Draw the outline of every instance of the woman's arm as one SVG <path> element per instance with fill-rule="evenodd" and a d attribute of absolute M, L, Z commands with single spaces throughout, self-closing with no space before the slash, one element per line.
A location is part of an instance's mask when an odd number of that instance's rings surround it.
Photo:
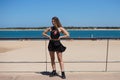
<path fill-rule="evenodd" d="M 64 38 L 68 38 L 69 37 L 69 33 L 68 32 L 65 28 L 61 27 L 60 30 L 61 28 L 61 32 L 65 35 L 59 37 L 61 38 L 59 39 Z"/>
<path fill-rule="evenodd" d="M 45 29 L 43 33 L 42 32 L 43 36 L 44 36 L 50 39 L 52 38 L 46 33 L 50 31 L 50 28 L 46 28 L 48 29 Z"/>

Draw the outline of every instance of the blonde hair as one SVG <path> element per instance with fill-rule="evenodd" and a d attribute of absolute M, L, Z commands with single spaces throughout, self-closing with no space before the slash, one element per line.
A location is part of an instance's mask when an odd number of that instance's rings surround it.
<path fill-rule="evenodd" d="M 53 21 L 54 19 L 57 25 L 57 27 L 62 27 L 60 20 L 59 21 L 58 16 L 57 18 L 56 16 L 52 18 Z"/>

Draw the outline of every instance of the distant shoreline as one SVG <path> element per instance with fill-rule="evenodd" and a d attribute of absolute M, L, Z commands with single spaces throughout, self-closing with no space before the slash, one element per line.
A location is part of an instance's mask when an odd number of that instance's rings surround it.
<path fill-rule="evenodd" d="M 120 27 L 64 27 L 65 29 L 70 30 L 120 30 Z M 43 30 L 47 28 L 48 27 L 17 27 L 13 28 L 15 27 L 11 27 L 9 28 L 0 28 L 0 30 Z"/>

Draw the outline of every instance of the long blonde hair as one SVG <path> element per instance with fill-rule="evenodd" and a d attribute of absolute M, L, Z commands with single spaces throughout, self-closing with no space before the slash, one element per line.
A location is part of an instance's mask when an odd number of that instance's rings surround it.
<path fill-rule="evenodd" d="M 62 27 L 61 23 L 58 17 L 56 17 L 56 16 L 52 18 L 53 21 L 54 19 L 57 25 L 56 27 Z"/>

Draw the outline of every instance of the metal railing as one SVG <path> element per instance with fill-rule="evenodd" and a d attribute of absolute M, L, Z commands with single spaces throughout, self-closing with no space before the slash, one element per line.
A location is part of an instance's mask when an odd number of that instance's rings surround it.
<path fill-rule="evenodd" d="M 120 38 L 71 38 L 67 39 L 63 39 L 66 40 L 72 39 L 75 40 L 107 40 L 106 46 L 107 44 L 106 48 L 106 52 L 105 59 L 106 57 L 105 62 L 103 61 L 99 62 L 101 61 L 79 61 L 77 62 L 78 61 L 73 62 L 75 61 L 71 62 L 67 61 L 64 63 L 105 63 L 105 72 L 109 71 L 108 70 L 108 63 L 120 63 L 120 61 L 108 61 L 109 53 L 109 45 L 110 47 L 109 43 L 110 45 L 110 40 L 120 40 Z M 45 63 L 46 65 L 46 72 L 47 70 L 47 63 L 49 63 L 51 62 L 48 62 L 47 57 L 47 50 L 45 46 L 45 48 L 46 61 L 32 61 L 34 62 L 26 61 L 19 61 L 21 62 L 17 61 L 17 62 L 12 61 L 8 62 L 4 61 L 0 61 L 0 63 Z M 0 39 L 1 40 L 45 40 L 45 45 L 46 47 L 47 45 L 47 40 L 49 39 L 45 38 L 9 38 L 5 39 L 7 38 L 4 38 Z"/>

